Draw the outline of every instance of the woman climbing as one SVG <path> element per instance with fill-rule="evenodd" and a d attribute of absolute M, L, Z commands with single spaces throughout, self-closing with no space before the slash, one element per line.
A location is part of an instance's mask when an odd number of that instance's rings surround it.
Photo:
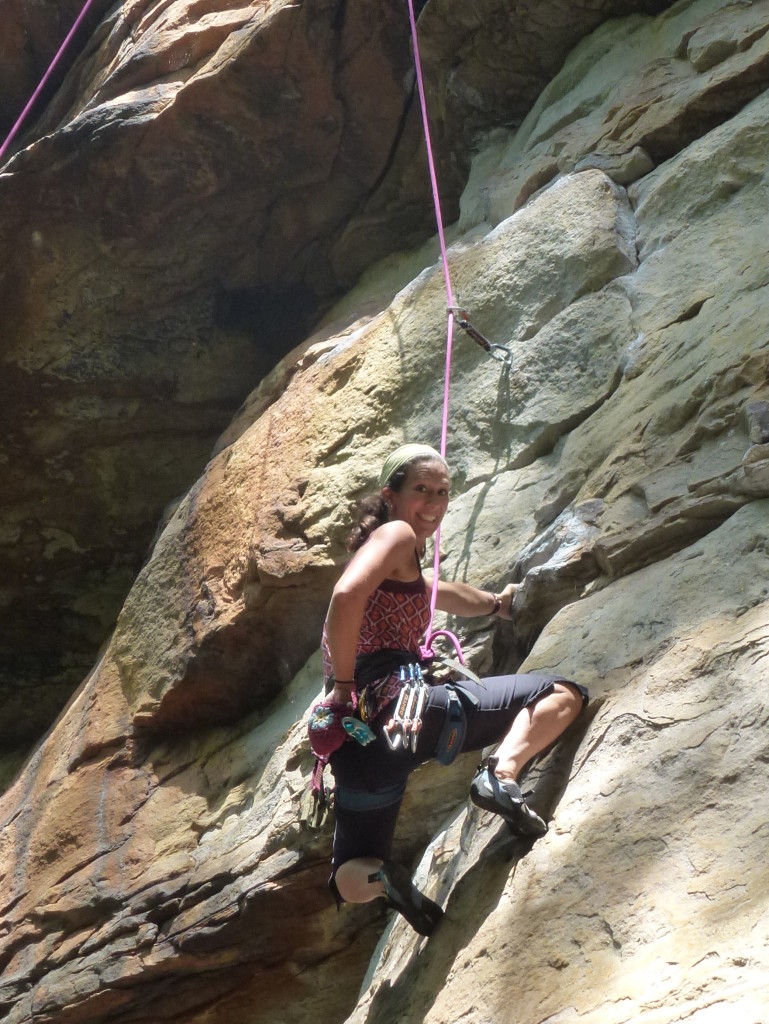
<path fill-rule="evenodd" d="M 443 911 L 414 887 L 408 870 L 390 860 L 395 824 L 410 772 L 433 757 L 447 764 L 459 753 L 499 743 L 496 754 L 471 782 L 470 797 L 479 806 L 503 816 L 517 834 L 535 837 L 548 831 L 545 822 L 525 803 L 516 780 L 527 762 L 561 735 L 587 701 L 586 688 L 557 676 L 525 675 L 486 678 L 481 686 L 471 682 L 423 685 L 419 647 L 429 622 L 432 579 L 420 570 L 427 539 L 435 533 L 448 507 L 450 480 L 448 465 L 438 452 L 426 445 L 404 445 L 390 455 L 381 471 L 379 492 L 360 502 L 360 519 L 351 534 L 349 548 L 355 553 L 334 589 L 322 635 L 327 698 L 312 710 L 309 729 L 312 746 L 322 762 L 329 761 L 335 780 L 335 826 L 330 886 L 338 902 L 362 903 L 383 896 L 422 934 L 429 934 Z M 495 595 L 460 582 L 437 582 L 437 609 L 459 616 L 497 615 L 510 619 L 515 583 Z"/>

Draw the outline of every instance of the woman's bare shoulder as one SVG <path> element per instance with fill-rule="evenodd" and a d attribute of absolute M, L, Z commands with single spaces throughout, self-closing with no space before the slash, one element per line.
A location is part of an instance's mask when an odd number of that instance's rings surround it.
<path fill-rule="evenodd" d="M 387 563 L 388 575 L 393 574 L 400 577 L 404 572 L 408 574 L 413 567 L 416 538 L 413 528 L 406 522 L 399 520 L 394 520 L 382 525 L 374 531 L 360 550 L 361 555 L 369 548 L 369 557 L 375 557 L 383 559 Z"/>
<path fill-rule="evenodd" d="M 414 530 L 406 523 L 401 521 L 392 521 L 377 528 L 356 552 L 346 567 L 334 591 L 361 587 L 370 591 L 386 578 L 412 578 L 414 563 L 415 539 Z"/>
<path fill-rule="evenodd" d="M 378 536 L 382 541 L 386 541 L 398 545 L 408 543 L 413 547 L 416 540 L 416 536 L 413 529 L 409 524 L 402 520 L 392 520 L 382 525 L 371 535 L 372 539 Z"/>

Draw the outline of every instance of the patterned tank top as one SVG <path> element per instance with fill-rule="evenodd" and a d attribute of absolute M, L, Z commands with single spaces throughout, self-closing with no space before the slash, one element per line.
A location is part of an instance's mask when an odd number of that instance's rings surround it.
<path fill-rule="evenodd" d="M 388 649 L 412 652 L 418 658 L 420 645 L 430 621 L 430 605 L 426 583 L 420 572 L 418 579 L 410 582 L 391 579 L 384 580 L 369 597 L 365 609 L 356 652 L 358 656 Z M 392 673 L 368 687 L 376 693 L 374 713 L 396 696 L 400 689 L 398 673 Z M 331 658 L 328 647 L 326 627 L 324 623 L 322 646 L 325 680 L 329 680 L 332 674 Z"/>

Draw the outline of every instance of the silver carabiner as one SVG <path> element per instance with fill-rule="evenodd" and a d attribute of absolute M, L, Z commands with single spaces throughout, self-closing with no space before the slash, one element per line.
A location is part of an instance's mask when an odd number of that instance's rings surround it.
<path fill-rule="evenodd" d="M 512 353 L 504 346 L 494 343 L 490 343 L 489 353 L 491 357 L 505 365 L 508 369 L 512 369 L 513 361 Z"/>

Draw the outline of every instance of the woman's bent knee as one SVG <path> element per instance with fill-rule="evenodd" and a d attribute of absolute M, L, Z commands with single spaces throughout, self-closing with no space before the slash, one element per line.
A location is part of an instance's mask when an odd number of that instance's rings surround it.
<path fill-rule="evenodd" d="M 568 717 L 569 723 L 576 719 L 588 702 L 587 691 L 568 681 L 562 681 L 554 684 L 554 693 L 560 696 L 561 710 L 561 714 Z"/>

